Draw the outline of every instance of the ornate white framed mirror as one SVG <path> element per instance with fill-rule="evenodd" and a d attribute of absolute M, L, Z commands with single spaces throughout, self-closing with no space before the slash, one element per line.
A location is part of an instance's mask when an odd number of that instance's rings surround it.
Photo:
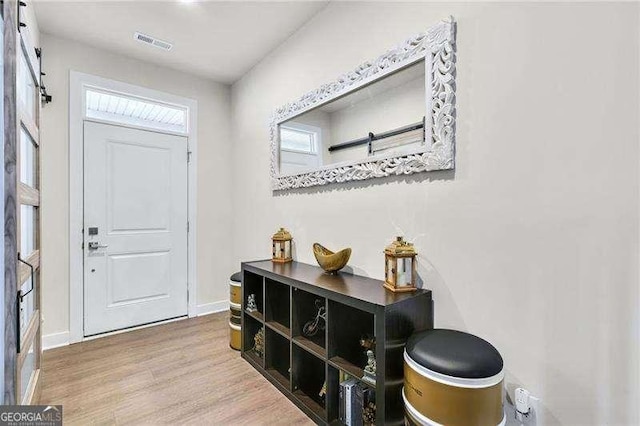
<path fill-rule="evenodd" d="M 389 176 L 439 170 L 454 169 L 455 155 L 455 20 L 451 17 L 413 37 L 374 60 L 363 64 L 334 81 L 306 94 L 299 99 L 276 110 L 270 125 L 272 189 L 276 191 Z"/>

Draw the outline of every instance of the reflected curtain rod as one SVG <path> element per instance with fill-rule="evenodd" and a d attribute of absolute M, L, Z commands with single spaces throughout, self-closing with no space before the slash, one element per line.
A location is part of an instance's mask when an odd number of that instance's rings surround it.
<path fill-rule="evenodd" d="M 409 125 L 378 134 L 371 133 L 370 131 L 368 137 L 353 140 L 329 146 L 328 149 L 329 152 L 336 151 L 370 143 L 374 141 L 420 129 L 424 129 L 424 123 L 425 119 L 423 116 L 423 121 Z M 369 150 L 371 152 L 371 146 Z"/>

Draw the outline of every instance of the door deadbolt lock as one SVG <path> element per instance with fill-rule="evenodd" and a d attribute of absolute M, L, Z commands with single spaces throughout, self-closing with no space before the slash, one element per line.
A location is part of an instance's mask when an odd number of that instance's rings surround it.
<path fill-rule="evenodd" d="M 88 242 L 88 249 L 92 250 L 96 250 L 102 248 L 106 248 L 109 246 L 107 245 L 100 245 L 99 242 L 95 241 L 90 241 L 92 242 Z"/>

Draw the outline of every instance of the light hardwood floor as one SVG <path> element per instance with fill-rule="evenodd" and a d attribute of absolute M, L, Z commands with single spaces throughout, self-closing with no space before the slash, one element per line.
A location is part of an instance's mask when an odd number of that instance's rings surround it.
<path fill-rule="evenodd" d="M 43 366 L 44 381 L 40 400 L 40 404 L 63 404 L 64 424 L 196 424 L 201 425 L 252 424 L 313 424 L 305 415 L 241 358 L 239 352 L 231 350 L 228 345 L 228 313 L 220 313 L 139 330 L 50 350 L 44 353 Z"/>

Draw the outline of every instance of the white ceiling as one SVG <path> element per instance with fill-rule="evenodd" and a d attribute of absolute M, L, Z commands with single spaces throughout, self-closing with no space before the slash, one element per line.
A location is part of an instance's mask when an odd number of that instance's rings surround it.
<path fill-rule="evenodd" d="M 328 1 L 255 2 L 233 1 L 224 2 L 175 0 L 171 1 L 72 1 L 36 0 L 34 6 L 40 32 L 80 41 L 89 45 L 226 83 L 235 82 L 273 49 L 285 40 L 325 6 Z M 175 44 L 169 52 L 133 40 L 135 30 Z"/>

